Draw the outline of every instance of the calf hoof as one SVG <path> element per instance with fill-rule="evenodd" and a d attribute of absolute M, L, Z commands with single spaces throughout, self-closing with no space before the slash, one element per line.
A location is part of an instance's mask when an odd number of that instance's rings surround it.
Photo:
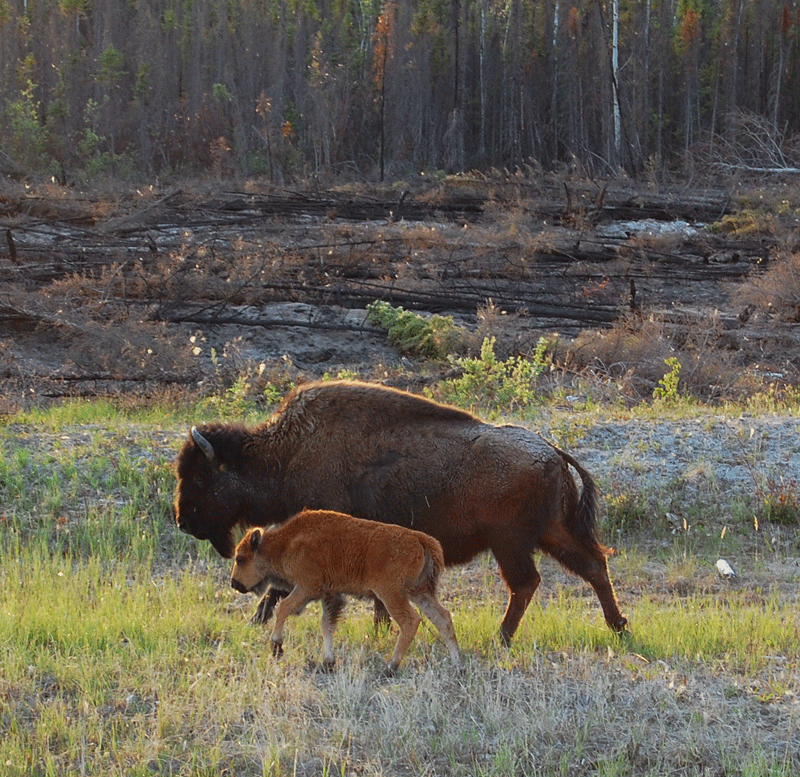
<path fill-rule="evenodd" d="M 283 655 L 282 642 L 272 641 L 272 653 L 273 657 L 278 658 Z"/>
<path fill-rule="evenodd" d="M 394 677 L 398 667 L 390 661 L 383 669 L 380 675 L 383 678 L 390 678 Z"/>

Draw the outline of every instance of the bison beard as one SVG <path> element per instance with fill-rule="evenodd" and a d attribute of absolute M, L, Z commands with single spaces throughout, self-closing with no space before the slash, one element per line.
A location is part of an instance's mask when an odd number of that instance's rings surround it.
<path fill-rule="evenodd" d="M 542 550 L 588 582 L 597 593 L 607 624 L 617 632 L 627 627 L 608 576 L 607 550 L 595 536 L 597 490 L 591 476 L 575 459 L 522 427 L 488 425 L 469 413 L 401 391 L 359 382 L 325 382 L 302 385 L 290 393 L 264 425 L 251 429 L 235 425 L 210 425 L 192 429 L 176 460 L 175 518 L 179 527 L 199 539 L 208 539 L 223 557 L 233 556 L 235 529 L 279 524 L 304 508 L 334 510 L 373 521 L 398 524 L 429 534 L 441 542 L 446 565 L 466 563 L 484 550 L 492 551 L 510 594 L 499 632 L 506 643 L 511 639 L 541 579 L 533 560 L 533 551 Z M 258 607 L 262 618 L 268 617 L 280 593 L 270 591 Z M 569 466 L 576 470 L 583 485 L 580 495 Z"/>

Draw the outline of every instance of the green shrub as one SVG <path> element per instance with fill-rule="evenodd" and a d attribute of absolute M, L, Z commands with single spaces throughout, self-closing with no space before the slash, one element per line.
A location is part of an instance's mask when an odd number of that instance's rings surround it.
<path fill-rule="evenodd" d="M 658 385 L 653 391 L 653 398 L 668 403 L 674 403 L 679 399 L 678 386 L 680 378 L 681 365 L 679 361 L 676 357 L 665 358 L 665 364 L 671 369 L 660 380 Z"/>
<path fill-rule="evenodd" d="M 15 99 L 7 99 L 2 110 L 2 117 L 6 128 L 3 136 L 4 152 L 18 164 L 34 170 L 46 169 L 51 161 L 47 151 L 49 139 L 48 129 L 40 120 L 40 104 L 35 97 L 37 85 L 28 80 Z"/>
<path fill-rule="evenodd" d="M 367 306 L 368 321 L 386 330 L 390 341 L 400 350 L 405 353 L 434 360 L 444 360 L 459 348 L 464 339 L 465 331 L 456 325 L 450 316 L 445 317 L 437 315 L 426 317 L 382 301 L 375 301 Z"/>
<path fill-rule="evenodd" d="M 442 381 L 437 392 L 444 401 L 467 407 L 483 407 L 505 411 L 537 403 L 536 384 L 548 366 L 547 341 L 540 337 L 531 360 L 520 356 L 513 356 L 504 361 L 497 358 L 494 351 L 495 337 L 486 337 L 482 343 L 480 357 L 464 357 L 452 359 L 452 363 L 462 371 L 461 377 Z"/>

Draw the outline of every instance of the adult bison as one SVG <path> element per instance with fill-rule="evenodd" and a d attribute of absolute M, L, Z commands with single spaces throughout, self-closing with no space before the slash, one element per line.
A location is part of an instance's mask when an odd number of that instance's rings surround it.
<path fill-rule="evenodd" d="M 175 510 L 178 527 L 199 539 L 208 539 L 224 558 L 234 553 L 234 529 L 281 523 L 304 508 L 334 510 L 371 520 L 402 525 L 430 534 L 441 542 L 446 565 L 463 564 L 487 549 L 494 554 L 510 595 L 500 630 L 504 642 L 510 641 L 541 579 L 531 554 L 540 549 L 591 584 L 598 596 L 608 625 L 618 632 L 628 623 L 620 611 L 608 574 L 607 551 L 595 535 L 596 487 L 588 472 L 569 455 L 522 427 L 487 425 L 470 413 L 397 390 L 359 382 L 320 382 L 302 385 L 291 392 L 265 424 L 251 430 L 235 424 L 194 427 L 177 457 Z M 581 496 L 567 465 L 573 466 L 583 482 Z"/>

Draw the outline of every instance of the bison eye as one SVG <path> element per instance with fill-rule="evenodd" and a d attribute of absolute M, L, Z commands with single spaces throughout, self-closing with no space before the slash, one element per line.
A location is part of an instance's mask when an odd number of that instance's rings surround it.
<path fill-rule="evenodd" d="M 242 565 L 244 562 L 244 558 L 240 556 L 237 556 L 235 559 L 235 564 L 240 565 Z"/>

